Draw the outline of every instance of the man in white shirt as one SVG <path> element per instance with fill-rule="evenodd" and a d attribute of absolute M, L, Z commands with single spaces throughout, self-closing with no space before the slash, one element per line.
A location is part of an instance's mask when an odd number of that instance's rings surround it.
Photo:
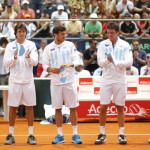
<path fill-rule="evenodd" d="M 146 65 L 142 67 L 141 68 L 140 75 L 150 75 L 150 54 L 149 52 L 146 56 L 146 59 L 147 65 Z"/>
<path fill-rule="evenodd" d="M 137 68 L 133 66 L 129 67 L 127 67 L 126 70 L 126 75 L 139 75 L 139 72 Z"/>
<path fill-rule="evenodd" d="M 134 5 L 132 1 L 128 0 L 120 0 L 122 1 L 118 2 L 116 8 L 117 8 L 117 12 L 119 16 L 120 19 L 124 19 L 123 18 L 126 13 L 128 13 L 132 14 L 134 9 Z"/>
<path fill-rule="evenodd" d="M 36 100 L 35 87 L 33 79 L 33 66 L 36 66 L 38 62 L 38 57 L 37 50 L 35 45 L 32 41 L 26 40 L 27 29 L 25 25 L 24 24 L 20 24 L 15 26 L 15 32 L 16 40 L 8 44 L 5 51 L 4 58 L 3 62 L 5 67 L 9 67 L 10 69 L 9 84 L 8 105 L 10 106 L 9 119 L 9 133 L 5 140 L 4 144 L 9 145 L 15 143 L 14 134 L 14 127 L 17 107 L 20 105 L 25 105 L 28 123 L 28 130 L 29 134 L 28 138 L 27 143 L 32 145 L 36 144 L 36 140 L 33 134 L 33 123 L 34 117 L 33 108 L 36 104 Z"/>
<path fill-rule="evenodd" d="M 68 19 L 68 15 L 65 11 L 64 13 L 64 6 L 62 5 L 58 5 L 57 9 L 58 11 L 53 12 L 51 16 L 51 19 L 54 20 L 62 20 L 61 23 L 62 24 L 64 24 L 66 19 L 67 21 Z"/>
<path fill-rule="evenodd" d="M 4 55 L 6 48 L 6 47 L 9 42 L 7 38 L 3 37 L 1 38 L 0 39 L 0 65 L 1 63 L 0 68 L 0 76 L 1 74 L 0 79 L 0 85 L 4 85 L 8 84 L 8 77 L 9 69 L 4 67 L 3 62 Z"/>
<path fill-rule="evenodd" d="M 88 70 L 84 70 L 84 69 L 83 65 L 78 65 L 80 66 L 75 67 L 75 74 L 80 77 L 83 76 L 91 76 L 90 72 Z"/>
<path fill-rule="evenodd" d="M 124 135 L 124 110 L 125 100 L 127 92 L 126 68 L 126 67 L 130 67 L 132 65 L 133 61 L 132 53 L 130 45 L 126 41 L 122 40 L 118 37 L 119 31 L 119 25 L 116 23 L 112 22 L 107 25 L 107 31 L 108 39 L 101 42 L 100 43 L 99 48 L 98 46 L 97 57 L 98 63 L 100 67 L 103 67 L 103 73 L 101 79 L 100 103 L 100 112 L 99 116 L 100 126 L 100 134 L 99 134 L 97 139 L 94 144 L 101 144 L 105 142 L 106 140 L 105 128 L 106 118 L 106 114 L 109 103 L 110 105 L 111 98 L 113 95 L 113 103 L 115 103 L 118 114 L 118 122 L 119 128 L 118 143 L 121 144 L 125 144 L 127 143 L 126 139 Z"/>
<path fill-rule="evenodd" d="M 57 144 L 65 142 L 65 140 L 62 131 L 62 109 L 63 103 L 64 101 L 66 108 L 67 106 L 70 110 L 70 120 L 72 125 L 73 131 L 72 142 L 76 143 L 77 144 L 82 144 L 80 137 L 77 132 L 77 116 L 76 107 L 79 106 L 77 95 L 77 91 L 76 78 L 74 72 L 74 67 L 80 65 L 79 57 L 79 53 L 77 52 L 76 48 L 72 42 L 66 41 L 65 42 L 66 32 L 66 28 L 63 26 L 58 26 L 53 28 L 54 41 L 45 47 L 43 55 L 43 67 L 46 71 L 51 73 L 51 95 L 52 107 L 55 108 L 55 112 L 57 129 L 58 133 L 55 138 L 52 142 L 52 144 Z"/>
<path fill-rule="evenodd" d="M 101 76 L 102 74 L 102 68 L 100 67 L 98 68 L 94 71 L 93 76 Z"/>
<path fill-rule="evenodd" d="M 27 33 L 26 39 L 31 39 L 32 35 L 36 32 L 36 27 L 32 22 L 26 21 L 28 22 L 24 22 L 24 23 L 26 26 L 28 32 Z M 26 19 L 32 19 L 30 15 L 31 14 L 25 14 L 24 17 Z"/>

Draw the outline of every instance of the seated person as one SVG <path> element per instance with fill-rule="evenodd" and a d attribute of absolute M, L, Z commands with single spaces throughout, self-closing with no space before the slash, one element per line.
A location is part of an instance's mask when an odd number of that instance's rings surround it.
<path fill-rule="evenodd" d="M 132 21 L 122 21 L 120 24 L 120 35 L 118 36 L 122 37 L 120 36 L 131 37 L 138 37 L 137 33 L 138 31 L 138 29 L 136 23 Z M 124 19 L 131 19 L 131 15 L 128 13 L 126 13 L 124 17 Z"/>
<path fill-rule="evenodd" d="M 150 75 L 150 54 L 149 52 L 146 56 L 146 59 L 147 65 L 146 65 L 142 67 L 141 68 L 140 75 Z"/>
<path fill-rule="evenodd" d="M 65 24 L 66 29 L 67 37 L 80 37 L 82 32 L 83 32 L 83 26 L 81 21 L 78 21 L 74 20 L 72 21 L 67 21 Z M 71 19 L 77 19 L 77 14 L 76 13 L 71 15 Z"/>
<path fill-rule="evenodd" d="M 102 74 L 102 68 L 100 67 L 98 68 L 94 71 L 93 76 L 101 76 Z"/>
<path fill-rule="evenodd" d="M 90 16 L 90 20 L 91 19 L 93 20 L 91 21 L 86 22 L 85 27 L 85 31 L 84 29 L 85 35 L 86 38 L 90 37 L 94 37 L 92 38 L 97 37 L 102 37 L 102 23 L 98 21 L 94 20 L 97 19 L 98 19 L 98 17 L 96 13 L 92 13 Z"/>
<path fill-rule="evenodd" d="M 88 70 L 84 70 L 84 69 L 83 65 L 78 65 L 80 66 L 75 67 L 75 74 L 78 76 L 91 76 L 89 71 Z"/>
<path fill-rule="evenodd" d="M 144 35 L 141 37 L 150 37 L 150 30 L 149 25 L 150 27 L 150 21 L 138 21 L 138 26 L 140 30 L 139 33 L 140 35 Z M 143 19 L 149 19 L 149 17 L 150 17 L 148 12 L 147 11 L 143 11 L 143 14 L 142 12 Z M 148 30 L 148 28 L 149 28 L 149 29 Z"/>
<path fill-rule="evenodd" d="M 116 9 L 117 7 L 117 12 L 119 16 L 120 19 L 123 19 L 123 16 L 127 13 L 128 13 L 132 14 L 134 9 L 134 5 L 132 1 L 128 0 L 121 0 L 123 1 L 119 1 L 117 4 Z"/>
<path fill-rule="evenodd" d="M 126 75 L 139 75 L 139 72 L 137 68 L 133 66 L 129 67 L 127 67 L 126 70 Z"/>

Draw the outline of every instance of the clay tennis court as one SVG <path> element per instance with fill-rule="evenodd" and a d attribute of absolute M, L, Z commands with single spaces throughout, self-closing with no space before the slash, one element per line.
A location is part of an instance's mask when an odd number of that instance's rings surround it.
<path fill-rule="evenodd" d="M 4 122 L 2 117 L 0 117 L 0 150 L 33 150 L 53 150 L 57 149 L 72 150 L 78 149 L 93 150 L 126 150 L 149 150 L 150 148 L 150 143 L 149 145 L 148 140 L 150 137 L 150 123 L 149 121 L 139 122 L 126 122 L 125 126 L 126 128 L 125 132 L 128 143 L 127 145 L 121 145 L 117 144 L 117 140 L 118 128 L 117 122 L 108 122 L 106 126 L 107 140 L 105 144 L 101 145 L 94 145 L 94 141 L 95 141 L 99 132 L 99 130 L 98 123 L 79 123 L 78 126 L 79 134 L 80 134 L 83 141 L 83 145 L 79 145 L 71 143 L 72 129 L 70 124 L 63 125 L 63 131 L 65 138 L 66 142 L 63 144 L 52 145 L 51 142 L 54 138 L 57 133 L 55 125 L 42 125 L 41 126 L 40 121 L 35 121 L 34 124 L 34 133 L 38 143 L 37 145 L 30 145 L 26 144 L 28 131 L 27 128 L 27 124 L 26 119 L 18 118 L 16 119 L 15 132 L 15 139 L 16 143 L 11 145 L 4 145 L 3 143 L 7 134 L 8 134 L 8 122 Z"/>

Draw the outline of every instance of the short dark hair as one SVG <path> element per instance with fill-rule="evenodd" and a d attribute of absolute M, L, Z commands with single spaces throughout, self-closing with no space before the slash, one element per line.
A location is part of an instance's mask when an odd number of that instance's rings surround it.
<path fill-rule="evenodd" d="M 7 38 L 5 37 L 1 37 L 0 40 L 0 46 L 2 46 L 4 44 L 8 44 L 9 42 Z"/>
<path fill-rule="evenodd" d="M 66 29 L 63 25 L 59 25 L 53 28 L 53 35 L 56 34 L 58 34 L 60 32 L 66 31 Z"/>
<path fill-rule="evenodd" d="M 118 23 L 112 22 L 111 22 L 107 25 L 107 29 L 115 29 L 115 31 L 119 31 L 119 27 Z"/>
<path fill-rule="evenodd" d="M 136 38 L 132 40 L 132 44 L 134 42 L 138 42 L 140 45 L 140 40 L 137 38 Z"/>
<path fill-rule="evenodd" d="M 25 25 L 23 24 L 17 24 L 15 27 L 14 32 L 15 30 L 15 37 L 17 33 L 18 28 L 19 29 L 25 29 L 27 35 L 27 29 Z"/>
<path fill-rule="evenodd" d="M 97 40 L 93 38 L 94 39 L 91 39 L 89 40 L 89 44 L 93 43 L 93 41 L 97 41 Z"/>

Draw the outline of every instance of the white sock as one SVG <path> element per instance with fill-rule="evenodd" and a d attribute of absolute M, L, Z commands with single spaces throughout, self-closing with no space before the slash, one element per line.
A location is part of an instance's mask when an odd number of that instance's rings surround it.
<path fill-rule="evenodd" d="M 14 126 L 9 126 L 9 133 L 13 135 L 14 135 Z"/>
<path fill-rule="evenodd" d="M 73 135 L 75 134 L 79 134 L 77 132 L 77 126 L 72 126 L 73 131 Z"/>
<path fill-rule="evenodd" d="M 119 134 L 125 135 L 124 134 L 124 127 L 119 127 Z"/>
<path fill-rule="evenodd" d="M 33 126 L 28 126 L 28 129 L 29 135 L 33 135 Z"/>
<path fill-rule="evenodd" d="M 105 126 L 99 126 L 100 128 L 100 132 L 101 134 L 105 134 Z"/>
<path fill-rule="evenodd" d="M 62 127 L 57 127 L 58 135 L 59 133 L 62 137 Z"/>

